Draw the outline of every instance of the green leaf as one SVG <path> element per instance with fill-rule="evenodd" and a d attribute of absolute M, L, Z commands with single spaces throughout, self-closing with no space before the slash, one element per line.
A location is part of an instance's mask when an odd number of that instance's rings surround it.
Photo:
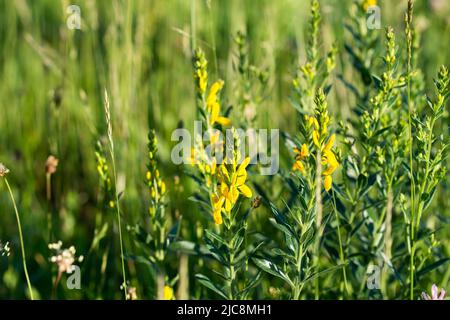
<path fill-rule="evenodd" d="M 280 270 L 278 266 L 271 261 L 263 258 L 253 258 L 254 263 L 261 269 L 266 272 L 272 275 L 280 278 L 285 281 L 290 285 L 293 286 L 293 284 L 289 277 L 281 270 Z"/>
<path fill-rule="evenodd" d="M 314 273 L 302 282 L 304 283 L 304 284 L 319 277 L 323 275 L 337 270 L 338 269 L 340 269 L 349 263 L 345 263 L 343 264 L 337 265 L 321 271 Z"/>
<path fill-rule="evenodd" d="M 203 285 L 213 291 L 220 295 L 223 298 L 228 300 L 228 298 L 225 292 L 218 287 L 213 283 L 211 281 L 209 278 L 201 274 L 196 274 L 195 276 L 198 281 Z"/>
<path fill-rule="evenodd" d="M 205 229 L 205 236 L 212 241 L 216 241 L 223 245 L 226 245 L 226 243 L 224 239 L 219 235 L 211 230 Z"/>
<path fill-rule="evenodd" d="M 435 262 L 424 267 L 420 270 L 417 273 L 417 277 L 420 277 L 436 269 L 450 261 L 450 258 L 444 258 Z"/>
<path fill-rule="evenodd" d="M 209 253 L 208 249 L 205 247 L 189 241 L 179 241 L 171 243 L 168 247 L 168 249 L 171 250 L 188 254 L 195 255 L 202 255 L 207 256 Z"/>

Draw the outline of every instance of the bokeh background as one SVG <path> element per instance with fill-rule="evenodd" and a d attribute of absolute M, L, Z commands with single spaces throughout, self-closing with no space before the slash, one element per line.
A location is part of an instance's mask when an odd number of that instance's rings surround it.
<path fill-rule="evenodd" d="M 126 225 L 133 225 L 146 214 L 148 203 L 144 182 L 147 134 L 150 127 L 156 130 L 159 144 L 160 169 L 167 182 L 170 196 L 168 207 L 172 217 L 183 215 L 183 237 L 192 238 L 202 220 L 194 203 L 188 201 L 193 185 L 181 166 L 175 166 L 170 162 L 171 132 L 180 125 L 192 129 L 196 114 L 191 56 L 193 45 L 203 47 L 209 61 L 209 79 L 225 79 L 225 100 L 228 105 L 234 105 L 233 93 L 239 85 L 236 73 L 237 47 L 233 40 L 238 31 L 245 32 L 248 38 L 250 63 L 268 72 L 268 84 L 265 98 L 257 107 L 258 116 L 256 126 L 262 128 L 279 128 L 287 132 L 296 132 L 295 111 L 289 101 L 292 91 L 292 79 L 299 63 L 304 61 L 306 24 L 309 14 L 309 0 L 191 0 L 108 1 L 80 0 L 73 1 L 41 0 L 0 0 L 0 159 L 11 171 L 8 177 L 13 188 L 22 218 L 31 280 L 40 298 L 51 298 L 56 270 L 49 261 L 50 253 L 47 247 L 49 240 L 62 240 L 65 245 L 75 245 L 78 253 L 87 256 L 82 270 L 90 270 L 89 265 L 112 260 L 105 269 L 83 273 L 83 291 L 67 290 L 60 286 L 57 296 L 61 298 L 120 298 L 120 276 L 117 241 L 111 241 L 107 258 L 91 244 L 99 231 L 96 222 L 103 209 L 98 205 L 99 183 L 94 153 L 96 141 L 106 135 L 103 104 L 103 90 L 108 89 L 111 102 L 114 137 L 116 148 L 119 188 L 125 191 L 121 201 Z M 352 80 L 357 77 L 343 45 L 351 39 L 346 28 L 352 0 L 323 0 L 322 7 L 321 47 L 325 53 L 335 41 L 339 50 L 332 94 L 329 99 L 330 110 L 337 119 L 345 117 L 352 106 L 351 96 L 337 76 Z M 419 61 L 429 88 L 440 64 L 450 64 L 450 2 L 446 0 L 423 0 L 415 2 L 415 26 L 422 31 Z M 0 242 L 9 241 L 12 248 L 10 257 L 0 257 L 0 299 L 24 298 L 26 294 L 13 209 L 4 184 L 0 182 Z M 380 1 L 382 28 L 392 24 L 397 35 L 400 50 L 404 50 L 403 19 L 407 1 Z M 131 282 L 136 282 L 139 274 L 138 294 L 150 296 L 151 275 L 136 264 L 131 263 Z M 59 159 L 59 166 L 52 178 L 53 198 L 49 206 L 46 196 L 45 162 L 50 153 Z M 81 8 L 81 30 L 69 30 L 66 24 L 67 15 L 66 8 L 73 3 Z M 46 216 L 50 209 L 54 218 L 54 239 L 48 239 Z M 448 191 L 441 194 L 441 203 L 448 218 Z M 281 188 L 274 177 L 274 189 L 267 192 L 275 198 Z M 127 252 L 133 252 L 133 242 L 125 235 Z M 282 159 L 282 167 L 291 161 Z M 385 34 L 383 29 L 373 31 Z"/>

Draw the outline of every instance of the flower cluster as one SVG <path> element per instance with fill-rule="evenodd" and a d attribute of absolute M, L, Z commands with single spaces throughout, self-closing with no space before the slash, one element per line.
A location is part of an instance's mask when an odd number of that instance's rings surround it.
<path fill-rule="evenodd" d="M 61 274 L 65 272 L 70 274 L 73 270 L 75 262 L 82 262 L 84 258 L 83 256 L 76 257 L 76 250 L 74 246 L 64 249 L 62 247 L 62 242 L 58 241 L 57 243 L 50 243 L 48 246 L 49 249 L 54 251 L 54 255 L 50 259 L 50 261 L 58 266 L 58 273 Z"/>
<path fill-rule="evenodd" d="M 9 173 L 9 169 L 5 167 L 1 162 L 0 165 L 0 177 L 4 177 Z"/>
<path fill-rule="evenodd" d="M 240 194 L 248 198 L 252 198 L 252 190 L 245 184 L 248 176 L 246 169 L 250 161 L 250 157 L 246 157 L 242 163 L 238 165 L 235 159 L 232 164 L 222 164 L 218 173 L 218 178 L 220 186 L 217 191 L 217 192 L 212 195 L 213 213 L 213 217 L 216 224 L 218 225 L 222 224 L 222 212 L 223 212 L 229 215 L 231 211 L 238 199 Z"/>
<path fill-rule="evenodd" d="M 207 60 L 206 60 L 204 52 L 199 48 L 195 50 L 194 57 L 194 76 L 196 87 L 197 92 L 200 96 L 204 95 L 204 94 L 206 90 L 208 77 L 207 70 Z"/>
<path fill-rule="evenodd" d="M 97 165 L 97 171 L 99 175 L 100 179 L 102 183 L 103 192 L 105 193 L 105 202 L 110 209 L 115 208 L 114 193 L 113 189 L 112 182 L 104 150 L 101 142 L 99 140 L 96 145 L 96 149 L 95 153 Z"/>
<path fill-rule="evenodd" d="M 46 173 L 50 175 L 55 173 L 56 172 L 59 161 L 57 158 L 52 155 L 51 155 L 47 158 L 45 168 L 46 166 Z"/>
<path fill-rule="evenodd" d="M 329 135 L 328 132 L 328 126 L 330 122 L 330 118 L 328 114 L 325 96 L 323 92 L 320 90 L 315 99 L 316 107 L 314 116 L 304 115 L 304 123 L 306 131 L 316 150 L 316 154 L 320 154 L 321 160 L 323 181 L 325 190 L 328 191 L 332 188 L 332 175 L 339 166 L 335 153 L 333 151 L 333 147 L 335 139 L 335 134 Z M 301 148 L 294 147 L 295 159 L 293 167 L 293 171 L 300 171 L 303 175 L 307 175 L 307 168 L 309 164 L 308 160 L 311 155 L 308 145 L 309 144 L 303 143 Z"/>

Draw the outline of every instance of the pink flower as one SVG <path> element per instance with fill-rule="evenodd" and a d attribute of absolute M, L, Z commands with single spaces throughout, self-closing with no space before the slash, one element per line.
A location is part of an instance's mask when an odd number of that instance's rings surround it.
<path fill-rule="evenodd" d="M 422 292 L 422 300 L 444 300 L 445 298 L 446 291 L 442 288 L 439 293 L 439 288 L 434 284 L 433 283 L 431 291 L 432 293 L 431 297 L 427 294 L 424 292 Z"/>

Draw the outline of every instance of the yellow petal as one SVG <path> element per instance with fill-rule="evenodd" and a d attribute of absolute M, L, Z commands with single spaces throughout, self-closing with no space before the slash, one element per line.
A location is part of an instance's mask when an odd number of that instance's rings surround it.
<path fill-rule="evenodd" d="M 213 212 L 213 218 L 216 225 L 221 225 L 223 223 L 222 218 L 221 211 L 219 210 Z"/>
<path fill-rule="evenodd" d="M 224 177 L 228 180 L 230 179 L 228 171 L 224 165 L 222 163 L 221 167 L 220 165 L 221 171 Z"/>
<path fill-rule="evenodd" d="M 246 157 L 242 163 L 241 163 L 239 168 L 240 170 L 243 169 L 247 169 L 245 168 L 249 165 L 250 161 L 250 157 Z"/>
<path fill-rule="evenodd" d="M 293 170 L 295 171 L 297 170 L 301 172 L 303 174 L 305 174 L 305 169 L 303 163 L 300 161 L 296 161 L 293 166 Z"/>
<path fill-rule="evenodd" d="M 233 206 L 233 204 L 231 200 L 232 199 L 226 198 L 225 203 L 225 210 L 226 212 L 230 212 Z"/>
<path fill-rule="evenodd" d="M 243 173 L 238 174 L 235 182 L 235 185 L 239 186 L 244 185 L 248 175 L 246 171 L 241 172 Z"/>
<path fill-rule="evenodd" d="M 332 185 L 332 177 L 330 175 L 326 175 L 328 176 L 325 176 L 324 181 L 324 187 L 326 191 L 329 191 L 331 189 Z"/>
<path fill-rule="evenodd" d="M 318 137 L 318 133 L 317 130 L 314 130 L 312 134 L 313 141 L 316 146 L 320 148 Z"/>
<path fill-rule="evenodd" d="M 325 146 L 324 147 L 323 151 L 325 152 L 326 151 L 330 151 L 333 146 L 335 139 L 335 134 L 332 134 L 330 138 L 328 140 Z"/>
<path fill-rule="evenodd" d="M 316 118 L 314 117 L 312 117 L 315 128 L 317 131 L 319 128 L 319 124 Z"/>
<path fill-rule="evenodd" d="M 217 102 L 215 102 L 211 105 L 210 122 L 211 125 L 215 123 L 218 119 L 219 118 L 220 106 Z"/>
<path fill-rule="evenodd" d="M 237 188 L 238 187 L 231 187 L 230 190 L 230 195 L 231 201 L 233 205 L 235 204 L 239 196 L 239 192 Z"/>
<path fill-rule="evenodd" d="M 216 158 L 213 158 L 211 166 L 211 175 L 215 175 L 217 164 Z"/>
<path fill-rule="evenodd" d="M 306 144 L 302 144 L 300 155 L 303 159 L 304 158 L 308 157 L 309 153 L 308 146 Z"/>
<path fill-rule="evenodd" d="M 226 197 L 228 196 L 229 189 L 225 182 L 222 182 L 220 187 L 220 191 L 223 196 Z"/>
<path fill-rule="evenodd" d="M 252 197 L 252 192 L 250 188 L 246 185 L 241 185 L 239 188 L 240 193 L 242 193 L 245 197 L 250 198 Z"/>
<path fill-rule="evenodd" d="M 209 96 L 217 96 L 217 95 L 223 87 L 224 83 L 224 81 L 222 80 L 218 80 L 212 84 L 210 91 Z"/>
<path fill-rule="evenodd" d="M 231 124 L 231 120 L 229 118 L 223 117 L 218 117 L 215 119 L 215 123 L 216 122 L 221 125 L 224 126 L 230 126 Z"/>
<path fill-rule="evenodd" d="M 164 299 L 167 300 L 172 300 L 173 298 L 173 289 L 170 287 L 166 285 L 164 288 Z"/>

